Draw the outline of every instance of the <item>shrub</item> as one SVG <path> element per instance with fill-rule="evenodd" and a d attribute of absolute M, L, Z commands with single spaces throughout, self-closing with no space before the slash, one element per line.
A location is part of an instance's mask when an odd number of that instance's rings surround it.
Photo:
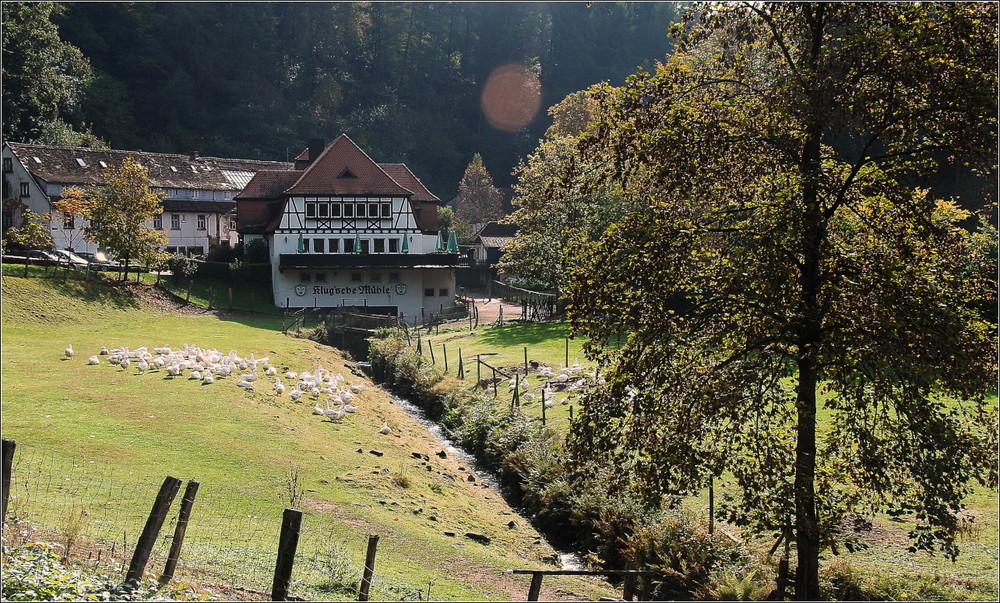
<path fill-rule="evenodd" d="M 266 241 L 262 239 L 254 239 L 247 242 L 243 248 L 243 256 L 246 262 L 251 263 L 269 263 L 270 259 L 268 247 Z"/>
<path fill-rule="evenodd" d="M 120 584 L 120 578 L 100 574 L 62 563 L 60 555 L 55 552 L 56 546 L 43 543 L 29 543 L 24 545 L 11 548 L 3 546 L 2 579 L 2 601 L 101 601 L 124 600 L 166 600 L 189 599 L 191 594 L 179 591 L 157 592 L 158 587 L 155 581 L 145 581 L 133 590 L 126 590 Z"/>
<path fill-rule="evenodd" d="M 166 268 L 171 271 L 175 279 L 189 279 L 195 275 L 198 271 L 198 264 L 192 259 L 182 255 L 174 255 L 166 261 Z"/>
<path fill-rule="evenodd" d="M 681 511 L 670 511 L 657 520 L 637 528 L 624 552 L 636 565 L 666 570 L 667 576 L 654 582 L 654 598 L 671 600 L 709 597 L 714 572 L 726 568 L 732 569 L 751 565 L 751 558 L 741 545 L 735 543 L 720 534 L 709 534 L 706 528 L 692 514 Z"/>

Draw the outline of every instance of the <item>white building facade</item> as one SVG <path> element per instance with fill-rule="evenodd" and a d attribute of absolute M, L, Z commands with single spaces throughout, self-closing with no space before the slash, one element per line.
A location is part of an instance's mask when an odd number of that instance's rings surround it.
<path fill-rule="evenodd" d="M 370 313 L 402 316 L 412 321 L 425 314 L 455 307 L 455 271 L 460 254 L 444 251 L 437 225 L 437 200 L 403 164 L 376 164 L 344 134 L 327 147 L 315 141 L 295 162 L 298 169 L 282 172 L 259 172 L 237 199 L 241 233 L 245 243 L 257 238 L 266 240 L 271 258 L 274 304 L 286 308 L 314 307 L 319 308 L 354 307 Z"/>

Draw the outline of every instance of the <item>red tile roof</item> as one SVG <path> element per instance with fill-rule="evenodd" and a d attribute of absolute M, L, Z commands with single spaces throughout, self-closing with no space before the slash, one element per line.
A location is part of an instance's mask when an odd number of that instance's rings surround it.
<path fill-rule="evenodd" d="M 288 195 L 313 195 L 318 194 L 336 196 L 350 195 L 367 196 L 412 196 L 414 192 L 400 185 L 351 140 L 345 133 L 332 142 L 301 174 L 299 180 L 285 191 Z"/>
<path fill-rule="evenodd" d="M 438 202 L 440 199 L 430 192 L 422 183 L 409 169 L 405 164 L 399 163 L 380 163 L 379 166 L 395 181 L 400 185 L 412 191 L 414 194 L 411 200 L 416 201 L 429 201 Z"/>

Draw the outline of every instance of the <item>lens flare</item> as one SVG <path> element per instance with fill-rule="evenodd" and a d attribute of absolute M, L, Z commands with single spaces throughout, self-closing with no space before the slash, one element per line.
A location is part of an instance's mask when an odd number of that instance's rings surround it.
<path fill-rule="evenodd" d="M 541 105 L 541 85 L 537 76 L 524 65 L 514 63 L 496 68 L 489 76 L 484 86 L 481 98 L 482 109 L 488 121 L 493 127 L 508 131 L 517 131 L 528 125 L 537 114 Z"/>

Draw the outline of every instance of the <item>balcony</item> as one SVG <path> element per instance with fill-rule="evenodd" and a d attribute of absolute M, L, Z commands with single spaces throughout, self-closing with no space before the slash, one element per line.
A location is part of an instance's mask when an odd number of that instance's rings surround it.
<path fill-rule="evenodd" d="M 390 268 L 452 268 L 463 265 L 466 258 L 456 253 L 400 254 L 330 254 L 284 253 L 279 255 L 279 270 L 290 269 L 338 269 L 361 268 L 379 269 Z"/>

